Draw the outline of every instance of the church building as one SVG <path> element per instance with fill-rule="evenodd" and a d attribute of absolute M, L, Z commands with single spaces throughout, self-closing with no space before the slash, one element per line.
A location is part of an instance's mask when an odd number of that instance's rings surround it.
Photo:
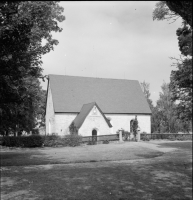
<path fill-rule="evenodd" d="M 84 77 L 60 75 L 49 75 L 47 91 L 46 116 L 46 134 L 56 134 L 62 136 L 69 134 L 69 127 L 73 122 L 78 130 L 78 134 L 83 136 L 102 135 L 116 134 L 117 130 L 123 129 L 130 132 L 132 122 L 135 118 L 137 116 L 140 132 L 144 132 L 151 133 L 151 111 L 141 88 L 140 83 L 136 80 L 111 79 L 103 78 Z"/>

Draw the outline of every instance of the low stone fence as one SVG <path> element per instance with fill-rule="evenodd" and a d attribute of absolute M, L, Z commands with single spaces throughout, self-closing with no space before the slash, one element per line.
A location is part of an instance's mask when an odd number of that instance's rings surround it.
<path fill-rule="evenodd" d="M 143 140 L 150 140 L 161 139 L 176 140 L 192 140 L 192 134 L 184 134 L 168 133 L 160 133 L 154 134 L 156 133 L 150 134 L 141 133 L 140 135 L 140 139 Z"/>
<path fill-rule="evenodd" d="M 96 140 L 94 141 L 100 142 L 98 141 L 103 141 L 107 140 L 110 141 L 114 141 L 119 140 L 119 135 L 117 134 L 112 134 L 110 135 L 106 135 L 92 136 L 82 137 L 82 142 L 86 142 Z"/>

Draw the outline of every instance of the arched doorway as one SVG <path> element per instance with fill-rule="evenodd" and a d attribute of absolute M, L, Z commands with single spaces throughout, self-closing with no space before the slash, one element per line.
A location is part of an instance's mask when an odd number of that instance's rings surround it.
<path fill-rule="evenodd" d="M 98 130 L 94 129 L 92 131 L 92 141 L 95 142 L 97 141 L 97 131 Z"/>

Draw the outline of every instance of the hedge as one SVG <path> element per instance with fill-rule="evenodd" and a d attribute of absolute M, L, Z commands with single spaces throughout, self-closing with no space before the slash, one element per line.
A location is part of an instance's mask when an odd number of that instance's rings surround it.
<path fill-rule="evenodd" d="M 66 135 L 63 137 L 62 137 L 55 135 L 42 136 L 40 135 L 22 136 L 14 137 L 16 136 L 8 136 L 2 137 L 2 144 L 3 146 L 12 147 L 40 147 L 45 146 L 45 147 L 64 146 L 78 146 L 80 145 L 82 141 L 82 137 L 79 135 L 74 134 L 72 135 Z"/>
<path fill-rule="evenodd" d="M 44 136 L 44 146 L 46 147 L 63 146 L 79 146 L 82 142 L 82 137 L 80 135 L 74 134 L 68 134 L 70 135 L 66 135 L 63 137 L 55 135 L 52 135 Z"/>
<path fill-rule="evenodd" d="M 12 147 L 41 147 L 43 144 L 43 140 L 42 136 L 38 135 L 32 135 L 28 136 L 17 136 L 19 137 L 11 136 L 6 136 L 2 137 L 2 144 L 3 146 Z"/>

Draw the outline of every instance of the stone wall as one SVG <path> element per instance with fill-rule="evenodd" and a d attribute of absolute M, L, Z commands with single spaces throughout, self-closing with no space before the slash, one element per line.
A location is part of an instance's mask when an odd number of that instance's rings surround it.
<path fill-rule="evenodd" d="M 176 140 L 192 140 L 192 134 L 183 134 L 169 133 L 165 133 L 151 134 L 147 134 L 141 133 L 140 135 L 140 139 L 143 140 L 154 140 L 161 139 Z"/>

